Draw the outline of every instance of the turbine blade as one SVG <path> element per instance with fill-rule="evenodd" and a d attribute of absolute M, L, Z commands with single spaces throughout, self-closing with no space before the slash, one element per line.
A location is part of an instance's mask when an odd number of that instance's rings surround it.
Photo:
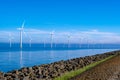
<path fill-rule="evenodd" d="M 27 37 L 27 35 L 25 31 L 23 29 L 23 34 L 24 32 L 25 37 Z"/>
<path fill-rule="evenodd" d="M 28 36 L 29 40 L 32 40 L 31 36 L 29 34 Z"/>
<path fill-rule="evenodd" d="M 23 30 L 23 32 L 26 38 L 27 37 L 30 39 L 28 40 L 32 40 L 31 36 L 29 35 Z"/>
<path fill-rule="evenodd" d="M 24 28 L 25 20 L 22 25 L 22 30 Z"/>
<path fill-rule="evenodd" d="M 17 30 L 20 30 L 22 28 L 17 28 Z"/>

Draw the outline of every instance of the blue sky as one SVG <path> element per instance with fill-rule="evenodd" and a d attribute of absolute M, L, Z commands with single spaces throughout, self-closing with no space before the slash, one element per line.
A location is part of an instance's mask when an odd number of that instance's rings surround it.
<path fill-rule="evenodd" d="M 64 31 L 88 31 L 97 30 L 103 32 L 117 33 L 118 35 L 120 28 L 120 1 L 118 0 L 0 0 L 0 30 L 3 31 L 14 31 L 18 30 L 15 28 L 21 27 L 23 21 L 25 20 L 25 28 L 28 29 L 36 29 L 48 31 L 55 30 L 60 32 Z"/>

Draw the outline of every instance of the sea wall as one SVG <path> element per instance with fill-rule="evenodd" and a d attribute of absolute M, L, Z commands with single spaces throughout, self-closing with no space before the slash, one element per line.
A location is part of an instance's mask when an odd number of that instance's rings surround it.
<path fill-rule="evenodd" d="M 58 62 L 50 63 L 52 64 L 39 65 L 31 67 L 25 67 L 18 70 L 14 70 L 10 72 L 4 73 L 0 72 L 0 80 L 51 80 L 56 77 L 62 75 L 66 72 L 68 72 L 74 70 L 79 69 L 94 62 L 104 59 L 109 56 L 118 54 L 119 52 L 120 54 L 120 51 L 114 51 L 112 52 L 108 52 L 103 54 L 99 54 L 95 55 L 82 57 L 68 60 L 64 61 L 63 60 Z"/>

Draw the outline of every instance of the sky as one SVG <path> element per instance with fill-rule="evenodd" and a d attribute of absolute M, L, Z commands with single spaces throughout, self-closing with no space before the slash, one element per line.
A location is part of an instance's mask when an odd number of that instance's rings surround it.
<path fill-rule="evenodd" d="M 40 39 L 44 37 L 43 35 L 48 34 L 47 39 L 49 36 L 48 33 L 52 32 L 50 31 L 54 31 L 56 32 L 56 36 L 54 37 L 58 37 L 58 34 L 63 34 L 64 32 L 66 36 L 66 34 L 70 33 L 72 35 L 73 39 L 70 41 L 76 42 L 80 42 L 78 41 L 74 41 L 76 37 L 77 38 L 81 38 L 81 35 L 77 35 L 82 33 L 82 35 L 88 36 L 89 39 L 91 35 L 92 37 L 92 41 L 94 41 L 93 37 L 97 39 L 95 41 L 99 39 L 99 38 L 104 41 L 101 42 L 110 42 L 115 41 L 113 42 L 119 42 L 120 38 L 119 29 L 120 31 L 120 1 L 118 0 L 0 0 L 0 25 L 1 37 L 0 35 L 1 40 L 0 41 L 5 41 L 5 40 L 1 38 L 4 36 L 8 36 L 8 32 L 11 32 L 16 41 L 20 41 L 16 39 L 17 38 L 19 37 L 19 31 L 16 29 L 22 26 L 23 21 L 25 21 L 25 26 L 24 26 L 26 33 L 32 35 L 30 36 L 35 38 L 34 39 L 40 38 Z M 61 38 L 65 35 L 62 35 L 61 35 L 59 40 L 61 41 L 65 39 Z M 109 36 L 110 40 L 103 40 L 104 38 L 108 38 Z M 113 39 L 113 34 L 116 39 L 114 41 Z M 97 36 L 101 36 L 103 37 L 96 37 L 96 35 L 97 33 Z M 42 36 L 39 37 L 39 35 L 42 34 Z M 33 33 L 36 32 L 38 33 Z M 67 38 L 66 41 L 67 43 Z"/>

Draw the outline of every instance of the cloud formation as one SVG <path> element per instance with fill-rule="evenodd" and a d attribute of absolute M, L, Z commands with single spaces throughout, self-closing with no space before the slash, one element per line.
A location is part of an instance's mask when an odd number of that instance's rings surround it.
<path fill-rule="evenodd" d="M 92 30 L 88 31 L 74 31 L 70 32 L 60 31 L 53 31 L 54 32 L 53 37 L 53 42 L 58 43 L 66 43 L 68 42 L 68 38 L 69 39 L 71 43 L 95 43 L 93 44 L 100 43 L 120 43 L 120 34 L 108 32 L 104 32 L 97 30 Z M 24 29 L 25 34 L 24 32 L 23 35 L 23 42 L 27 43 L 27 41 L 28 43 L 31 38 L 32 40 L 32 42 L 35 43 L 41 43 L 43 42 L 50 43 L 51 39 L 51 34 L 50 34 L 52 31 L 48 31 L 36 29 Z M 20 35 L 19 31 L 0 31 L 1 35 L 0 33 L 0 42 L 8 42 L 10 38 L 11 40 L 12 38 L 12 42 L 19 42 L 20 40 Z M 10 35 L 11 33 L 11 37 Z"/>

